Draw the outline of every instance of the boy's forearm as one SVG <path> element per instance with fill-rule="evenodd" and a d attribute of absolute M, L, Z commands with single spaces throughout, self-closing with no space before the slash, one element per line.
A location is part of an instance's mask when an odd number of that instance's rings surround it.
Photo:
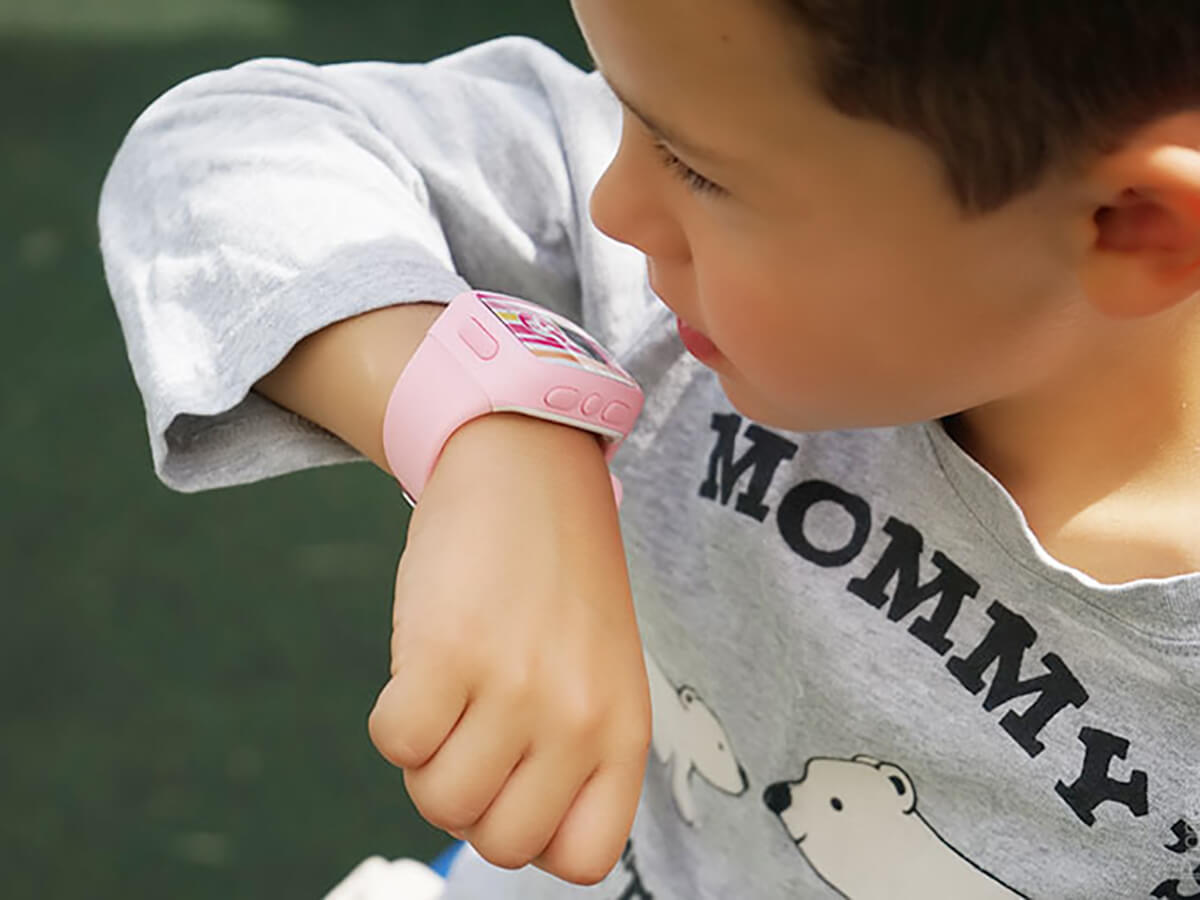
<path fill-rule="evenodd" d="M 385 471 L 389 471 L 382 443 L 383 420 L 395 383 L 430 327 L 445 308 L 445 303 L 428 302 L 389 307 L 337 322 L 313 334 L 297 344 L 279 366 L 258 382 L 254 388 L 269 399 L 334 433 Z M 516 442 L 533 452 L 531 440 L 550 458 L 578 460 L 599 472 L 606 472 L 600 444 L 592 433 L 523 415 L 501 414 L 487 416 L 460 429 L 452 443 L 457 444 L 460 432 L 481 435 L 470 444 L 496 447 L 501 442 Z"/>
<path fill-rule="evenodd" d="M 387 472 L 382 439 L 382 420 L 395 383 L 433 322 L 444 309 L 444 304 L 429 302 L 383 308 L 330 325 L 297 344 L 279 366 L 255 384 L 256 390 L 276 403 L 299 414 L 337 435 Z"/>

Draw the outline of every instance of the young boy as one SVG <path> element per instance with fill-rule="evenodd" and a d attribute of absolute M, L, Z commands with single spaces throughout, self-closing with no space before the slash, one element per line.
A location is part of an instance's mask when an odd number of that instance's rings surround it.
<path fill-rule="evenodd" d="M 626 488 L 619 527 L 601 451 L 587 432 L 518 415 L 483 416 L 451 436 L 416 509 L 397 579 L 391 677 L 371 717 L 371 733 L 428 819 L 474 845 L 453 867 L 444 896 L 487 898 L 1180 898 L 1200 893 L 1200 482 L 1200 11 L 1172 2 L 1020 4 L 848 0 L 574 0 L 598 73 L 585 76 L 530 40 L 503 39 L 424 66 L 256 61 L 191 80 L 160 99 L 135 125 L 106 182 L 100 218 L 107 271 L 146 406 L 157 471 L 170 486 L 195 491 L 365 455 L 386 468 L 380 426 L 391 388 L 440 306 L 467 285 L 521 295 L 572 316 L 607 346 L 646 389 L 646 409 L 614 465 Z"/>

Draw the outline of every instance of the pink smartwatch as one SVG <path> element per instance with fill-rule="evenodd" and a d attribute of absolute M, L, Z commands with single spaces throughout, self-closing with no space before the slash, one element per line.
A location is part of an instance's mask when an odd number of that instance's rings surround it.
<path fill-rule="evenodd" d="M 383 425 L 383 443 L 389 467 L 412 505 L 418 501 L 446 442 L 461 425 L 486 413 L 512 411 L 581 428 L 602 436 L 609 462 L 633 427 L 643 405 L 641 388 L 602 346 L 569 320 L 527 301 L 495 293 L 469 291 L 455 297 L 436 320 L 400 376 L 390 398 Z M 614 489 L 620 502 L 620 486 L 614 475 Z"/>

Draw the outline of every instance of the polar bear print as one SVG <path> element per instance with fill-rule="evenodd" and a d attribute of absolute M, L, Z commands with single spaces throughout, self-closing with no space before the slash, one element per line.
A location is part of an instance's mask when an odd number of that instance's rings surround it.
<path fill-rule="evenodd" d="M 695 826 L 697 818 L 695 804 L 691 791 L 691 773 L 695 771 L 712 786 L 733 796 L 740 796 L 748 790 L 749 782 L 745 772 L 733 754 L 731 742 L 716 716 L 691 686 L 675 687 L 647 652 L 645 658 L 652 705 L 652 741 L 657 760 L 671 768 L 671 787 L 678 812 L 688 825 Z"/>
<path fill-rule="evenodd" d="M 849 900 L 926 900 L 943 897 L 958 900 L 1009 900 L 1023 896 L 971 862 L 941 838 L 917 811 L 917 799 L 911 779 L 901 768 L 863 755 L 852 759 L 810 758 L 800 780 L 774 783 L 765 789 L 762 800 L 778 817 L 805 859 L 823 880 Z"/>

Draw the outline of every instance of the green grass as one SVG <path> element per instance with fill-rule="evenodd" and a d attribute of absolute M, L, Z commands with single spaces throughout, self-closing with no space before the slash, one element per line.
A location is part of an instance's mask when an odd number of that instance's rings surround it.
<path fill-rule="evenodd" d="M 55 0 L 0 0 L 0 287 L 8 316 L 0 333 L 0 566 L 5 624 L 0 631 L 0 881 L 4 898 L 200 898 L 317 897 L 368 854 L 431 856 L 445 839 L 414 816 L 398 773 L 377 757 L 366 736 L 365 718 L 386 673 L 391 584 L 407 520 L 396 487 L 366 464 L 318 471 L 233 490 L 185 498 L 163 489 L 152 475 L 140 404 L 102 277 L 94 220 L 100 182 L 127 126 L 155 96 L 192 74 L 257 56 L 284 55 L 319 61 L 426 58 L 501 33 L 533 33 L 580 61 L 584 56 L 565 3 L 448 0 L 340 5 L 312 0 Z"/>

